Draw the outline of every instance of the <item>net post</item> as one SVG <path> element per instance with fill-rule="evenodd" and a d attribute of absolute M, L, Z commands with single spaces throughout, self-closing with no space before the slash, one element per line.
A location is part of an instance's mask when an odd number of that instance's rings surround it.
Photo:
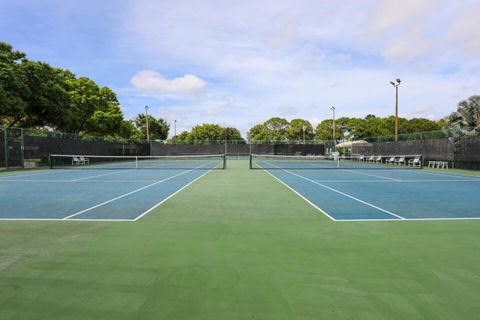
<path fill-rule="evenodd" d="M 53 169 L 53 165 L 51 157 L 51 154 L 49 154 L 48 158 L 49 168 L 52 169 Z"/>
<path fill-rule="evenodd" d="M 252 162 L 252 155 L 250 152 L 249 159 L 249 168 L 252 169 L 253 169 Z"/>
<path fill-rule="evenodd" d="M 227 167 L 226 154 L 224 154 L 223 157 L 223 169 L 226 169 Z"/>

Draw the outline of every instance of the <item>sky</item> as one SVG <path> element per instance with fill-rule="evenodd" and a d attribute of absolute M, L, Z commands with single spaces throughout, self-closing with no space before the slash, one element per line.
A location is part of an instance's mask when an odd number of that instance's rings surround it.
<path fill-rule="evenodd" d="M 480 92 L 480 0 L 342 0 L 209 1 L 115 0 L 41 0 L 0 0 L 0 40 L 27 54 L 30 59 L 44 61 L 56 67 L 68 68 L 78 76 L 89 77 L 102 86 L 108 86 L 116 92 L 126 118 L 131 119 L 148 105 L 151 113 L 172 123 L 177 119 L 177 132 L 188 130 L 196 124 L 211 123 L 236 127 L 245 135 L 249 128 L 274 116 L 307 119 L 314 124 L 331 117 L 330 106 L 335 106 L 338 116 L 363 117 L 369 114 L 388 116 L 394 114 L 395 90 L 389 82 L 400 77 L 399 98 L 400 116 L 439 119 L 454 111 L 458 102 Z"/>

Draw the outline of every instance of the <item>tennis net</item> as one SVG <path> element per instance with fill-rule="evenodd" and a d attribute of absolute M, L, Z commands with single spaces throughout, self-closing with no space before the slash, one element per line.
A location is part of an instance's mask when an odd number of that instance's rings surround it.
<path fill-rule="evenodd" d="M 225 155 L 193 155 L 171 156 L 106 156 L 84 155 L 68 155 L 52 154 L 50 157 L 50 168 L 53 169 L 181 169 L 198 169 L 202 170 L 217 169 L 226 169 L 226 160 Z"/>
<path fill-rule="evenodd" d="M 252 154 L 250 157 L 250 168 L 253 169 L 339 169 L 417 169 L 422 168 L 422 155 L 417 155 L 361 156 L 302 156 L 290 155 Z"/>

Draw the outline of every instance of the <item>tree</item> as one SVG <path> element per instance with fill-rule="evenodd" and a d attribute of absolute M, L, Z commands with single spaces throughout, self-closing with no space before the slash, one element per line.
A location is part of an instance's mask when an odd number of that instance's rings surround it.
<path fill-rule="evenodd" d="M 249 140 L 264 141 L 285 141 L 289 140 L 290 131 L 289 133 L 290 123 L 286 119 L 277 117 L 273 117 L 263 123 L 264 124 L 257 125 L 251 128 L 248 134 Z"/>
<path fill-rule="evenodd" d="M 317 140 L 325 140 L 323 141 L 333 140 L 333 121 L 332 119 L 328 119 L 320 122 L 317 126 L 315 130 L 315 136 Z M 336 121 L 335 126 L 335 140 L 340 140 L 344 135 L 343 131 L 340 126 L 340 122 Z"/>
<path fill-rule="evenodd" d="M 294 140 L 300 141 L 307 140 L 312 140 L 314 137 L 314 132 L 313 127 L 309 121 L 302 119 L 294 119 L 290 121 L 289 130 L 289 139 Z M 305 131 L 305 137 L 304 134 L 304 129 Z"/>
<path fill-rule="evenodd" d="M 466 100 L 459 102 L 458 105 L 457 111 L 452 113 L 446 117 L 446 125 L 445 129 L 448 130 L 454 134 L 454 136 L 480 136 L 480 96 L 476 95 L 470 97 Z"/>
<path fill-rule="evenodd" d="M 169 141 L 170 143 L 185 144 L 190 144 L 192 141 L 190 133 L 187 131 L 182 131 L 182 132 L 175 137 L 175 136 Z"/>
<path fill-rule="evenodd" d="M 45 126 L 60 127 L 68 121 L 68 112 L 70 105 L 70 98 L 68 90 L 68 84 L 65 80 L 74 78 L 74 75 L 68 71 L 52 67 L 46 63 L 24 60 L 20 66 L 20 68 L 25 75 L 27 80 L 26 83 L 29 89 L 29 94 L 25 97 L 27 105 L 26 110 L 27 117 L 18 125 L 26 127 Z"/>
<path fill-rule="evenodd" d="M 165 120 L 161 118 L 157 119 L 150 115 L 148 115 L 149 136 L 151 140 L 165 140 L 168 136 L 169 131 L 170 127 L 169 123 Z M 141 132 L 141 135 L 145 140 L 147 136 L 146 122 L 146 118 L 145 114 L 138 114 L 133 121 L 136 128 Z"/>
<path fill-rule="evenodd" d="M 221 129 L 223 130 L 222 134 L 226 140 L 231 141 L 236 141 L 242 143 L 246 142 L 245 141 L 242 137 L 239 130 L 235 128 L 231 127 L 225 127 Z"/>
<path fill-rule="evenodd" d="M 265 135 L 264 126 L 263 124 L 258 124 L 250 128 L 250 129 L 247 134 L 247 139 L 250 141 L 260 140 L 264 140 Z"/>
<path fill-rule="evenodd" d="M 215 124 L 201 124 L 203 125 L 198 125 L 192 128 L 190 132 L 184 131 L 175 137 L 173 137 L 168 141 L 171 143 L 188 144 L 193 143 L 197 144 L 210 143 L 222 143 L 226 140 L 231 141 L 236 141 L 241 143 L 245 143 L 245 141 L 242 137 L 238 129 L 231 127 L 223 127 L 219 125 Z"/>
<path fill-rule="evenodd" d="M 142 138 L 142 133 L 136 128 L 134 124 L 130 121 L 123 120 L 121 123 L 120 128 L 118 132 L 118 136 L 124 139 L 126 139 L 139 140 L 144 139 L 144 135 Z"/>

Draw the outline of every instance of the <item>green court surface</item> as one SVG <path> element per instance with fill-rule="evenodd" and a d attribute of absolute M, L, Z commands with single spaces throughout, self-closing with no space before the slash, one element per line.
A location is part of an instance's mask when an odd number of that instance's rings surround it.
<path fill-rule="evenodd" d="M 333 222 L 263 170 L 249 170 L 247 161 L 229 161 L 227 170 L 212 171 L 158 207 L 148 215 L 135 222 L 63 221 L 0 221 L 0 319 L 329 319 L 476 319 L 480 313 L 480 220 L 430 221 Z"/>

